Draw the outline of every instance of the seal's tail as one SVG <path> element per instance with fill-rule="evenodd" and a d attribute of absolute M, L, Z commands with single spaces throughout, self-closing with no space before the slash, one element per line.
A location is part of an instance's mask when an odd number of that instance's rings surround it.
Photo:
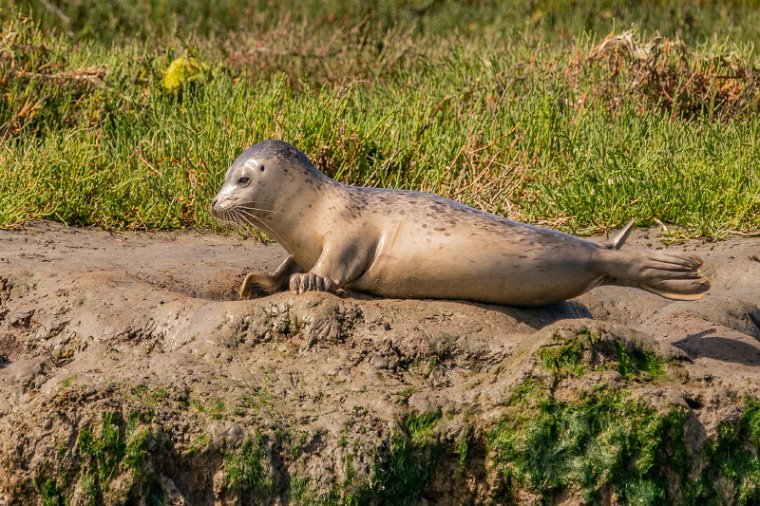
<path fill-rule="evenodd" d="M 667 298 L 677 300 L 699 300 L 710 287 L 710 281 L 701 275 L 699 268 L 704 264 L 701 258 L 686 253 L 649 250 L 631 250 L 599 249 L 597 257 L 599 270 L 610 278 L 611 284 L 635 286 Z"/>

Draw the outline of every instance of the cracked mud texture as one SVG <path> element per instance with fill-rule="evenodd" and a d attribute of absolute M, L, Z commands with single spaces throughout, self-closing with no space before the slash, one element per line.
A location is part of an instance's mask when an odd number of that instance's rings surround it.
<path fill-rule="evenodd" d="M 279 294 L 251 301 L 234 301 L 237 286 L 248 271 L 273 271 L 285 255 L 281 248 L 249 240 L 193 232 L 115 233 L 39 222 L 21 231 L 0 231 L 0 504 L 570 504 L 755 503 L 760 500 L 760 307 L 760 238 L 736 238 L 714 243 L 693 241 L 676 247 L 701 254 L 713 287 L 701 302 L 674 302 L 630 288 L 602 287 L 569 302 L 532 310 L 456 301 L 375 299 L 359 294 Z M 630 241 L 633 246 L 663 247 L 653 231 L 638 230 Z"/>

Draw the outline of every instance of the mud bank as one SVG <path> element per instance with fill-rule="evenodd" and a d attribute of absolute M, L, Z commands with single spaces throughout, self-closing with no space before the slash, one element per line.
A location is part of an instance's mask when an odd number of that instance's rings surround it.
<path fill-rule="evenodd" d="M 0 504 L 350 504 L 432 504 L 743 503 L 760 502 L 760 238 L 677 246 L 702 256 L 714 287 L 701 302 L 672 302 L 632 288 L 602 287 L 569 302 L 539 309 L 519 309 L 457 301 L 382 300 L 351 293 L 341 298 L 328 294 L 281 294 L 252 301 L 233 301 L 236 286 L 248 270 L 273 270 L 285 254 L 280 248 L 242 239 L 195 233 L 113 233 L 42 223 L 18 232 L 0 231 Z M 632 246 L 663 247 L 651 231 L 636 231 Z"/>

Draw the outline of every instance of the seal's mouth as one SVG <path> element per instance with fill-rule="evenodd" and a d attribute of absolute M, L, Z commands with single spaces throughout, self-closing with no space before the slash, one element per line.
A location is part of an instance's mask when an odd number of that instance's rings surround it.
<path fill-rule="evenodd" d="M 222 221 L 234 223 L 240 223 L 240 218 L 234 207 L 229 207 L 220 203 L 219 200 L 220 200 L 217 196 L 211 203 L 210 209 L 213 216 L 219 220 Z"/>
<path fill-rule="evenodd" d="M 212 215 L 217 219 L 221 221 L 232 223 L 241 223 L 242 221 L 240 214 L 233 209 L 221 209 L 212 205 L 211 210 Z"/>
<path fill-rule="evenodd" d="M 211 213 L 219 220 L 227 223 L 252 227 L 266 233 L 276 235 L 270 226 L 259 216 L 254 211 L 263 211 L 243 205 L 234 205 L 230 207 L 220 206 L 216 199 L 211 204 Z"/>

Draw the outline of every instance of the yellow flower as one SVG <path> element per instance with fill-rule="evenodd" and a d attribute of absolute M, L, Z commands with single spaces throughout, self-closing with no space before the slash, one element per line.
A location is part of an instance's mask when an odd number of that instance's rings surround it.
<path fill-rule="evenodd" d="M 192 57 L 188 57 L 183 55 L 173 60 L 163 72 L 163 76 L 161 84 L 166 91 L 173 92 L 179 89 L 184 83 L 195 81 L 201 78 L 205 72 L 209 69 L 208 65 Z"/>

